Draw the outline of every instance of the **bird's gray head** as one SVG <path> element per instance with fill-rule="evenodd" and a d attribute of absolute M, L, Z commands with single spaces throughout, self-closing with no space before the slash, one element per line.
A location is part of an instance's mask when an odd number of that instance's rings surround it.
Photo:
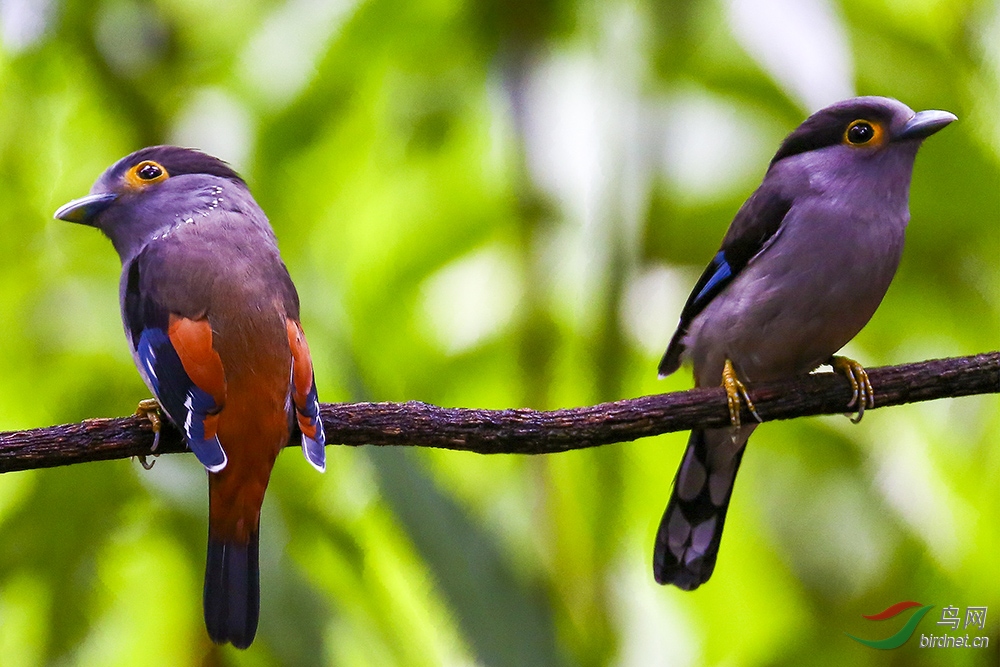
<path fill-rule="evenodd" d="M 70 202 L 58 209 L 53 216 L 58 219 L 97 227 L 109 237 L 124 262 L 160 231 L 218 205 L 223 199 L 230 209 L 257 209 L 242 178 L 223 161 L 198 151 L 174 146 L 154 146 L 139 150 L 121 159 L 106 170 L 94 184 L 88 196 Z"/>
<path fill-rule="evenodd" d="M 900 102 L 890 98 L 869 96 L 854 98 L 835 103 L 811 115 L 784 140 L 771 162 L 768 173 L 780 172 L 783 177 L 806 176 L 811 188 L 823 190 L 833 185 L 841 192 L 874 192 L 872 185 L 877 178 L 881 195 L 898 196 L 906 200 L 914 160 L 921 141 L 957 119 L 949 112 L 934 110 L 915 112 Z"/>

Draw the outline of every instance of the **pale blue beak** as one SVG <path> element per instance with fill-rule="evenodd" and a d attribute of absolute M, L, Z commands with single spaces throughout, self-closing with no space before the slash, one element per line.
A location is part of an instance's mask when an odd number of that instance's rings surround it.
<path fill-rule="evenodd" d="M 957 119 L 955 115 L 947 111 L 935 110 L 925 110 L 917 113 L 907 122 L 898 135 L 894 136 L 894 140 L 923 139 L 935 133 Z"/>
<path fill-rule="evenodd" d="M 118 195 L 113 193 L 105 193 L 86 196 L 72 201 L 60 207 L 54 214 L 55 219 L 83 224 L 91 224 L 92 219 L 104 210 L 117 199 Z"/>

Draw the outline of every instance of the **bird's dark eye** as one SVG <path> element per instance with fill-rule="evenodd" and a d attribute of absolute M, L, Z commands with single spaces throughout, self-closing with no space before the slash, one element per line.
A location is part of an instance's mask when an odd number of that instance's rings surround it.
<path fill-rule="evenodd" d="M 871 141 L 876 135 L 876 130 L 869 122 L 862 120 L 856 120 L 850 124 L 846 132 L 846 138 L 848 142 L 854 145 L 862 145 Z"/>
<path fill-rule="evenodd" d="M 134 189 L 142 189 L 156 183 L 160 182 L 169 177 L 167 170 L 160 164 L 154 161 L 146 160 L 137 164 L 127 171 L 124 177 L 126 187 Z"/>
<path fill-rule="evenodd" d="M 125 172 L 124 183 L 125 187 L 134 190 L 141 190 L 170 177 L 163 165 L 158 162 L 154 162 L 151 160 L 144 160 Z"/>
<path fill-rule="evenodd" d="M 136 169 L 136 175 L 141 179 L 145 181 L 152 181 L 157 179 L 163 175 L 164 171 L 162 167 L 156 163 L 147 161 L 139 165 Z"/>

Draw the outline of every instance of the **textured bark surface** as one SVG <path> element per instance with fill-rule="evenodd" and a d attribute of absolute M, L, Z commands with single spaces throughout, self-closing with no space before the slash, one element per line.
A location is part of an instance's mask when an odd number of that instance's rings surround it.
<path fill-rule="evenodd" d="M 724 391 L 720 388 L 707 388 L 649 396 L 584 407 L 543 412 L 527 409 L 493 410 L 439 407 L 419 402 L 383 403 L 323 404 L 321 410 L 328 443 L 347 445 L 423 446 L 495 454 L 501 453 L 546 454 L 619 442 L 701 426 L 725 426 L 729 419 Z M 151 454 L 153 436 L 148 420 L 137 417 L 86 420 L 78 423 L 0 434 L 0 472 L 38 468 Z M 935 399 L 1000 392 L 1000 351 L 971 356 L 868 369 L 877 408 Z M 763 421 L 845 412 L 851 393 L 847 379 L 832 373 L 818 373 L 791 380 L 748 385 L 750 394 Z M 178 432 L 167 424 L 160 438 L 159 453 L 178 453 L 186 450 Z M 742 418 L 747 421 L 753 418 L 744 410 Z M 289 444 L 297 445 L 297 436 Z"/>

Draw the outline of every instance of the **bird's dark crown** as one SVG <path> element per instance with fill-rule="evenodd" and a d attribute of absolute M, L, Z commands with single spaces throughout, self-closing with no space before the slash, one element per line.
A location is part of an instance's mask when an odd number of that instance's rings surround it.
<path fill-rule="evenodd" d="M 805 120 L 802 124 L 786 137 L 771 162 L 771 166 L 787 157 L 843 143 L 847 129 L 854 121 L 863 120 L 879 127 L 887 136 L 894 121 L 901 115 L 912 115 L 912 111 L 896 100 L 880 97 L 858 97 L 836 103 L 818 111 Z"/>
<path fill-rule="evenodd" d="M 217 158 L 193 149 L 164 145 L 158 145 L 141 149 L 121 159 L 108 170 L 103 180 L 109 185 L 124 180 L 136 166 L 146 162 L 152 162 L 162 167 L 169 177 L 187 174 L 207 174 L 224 178 L 245 186 L 245 182 L 228 164 Z"/>

